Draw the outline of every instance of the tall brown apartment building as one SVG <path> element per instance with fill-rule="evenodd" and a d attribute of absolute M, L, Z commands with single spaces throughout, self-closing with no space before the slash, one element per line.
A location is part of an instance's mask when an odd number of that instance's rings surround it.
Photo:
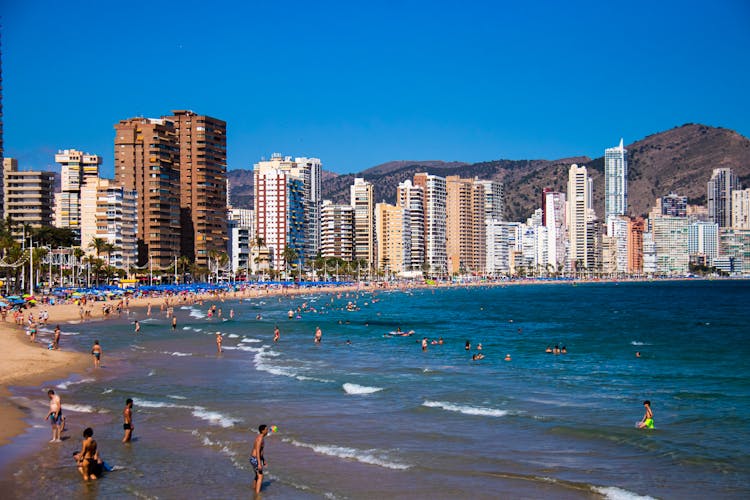
<path fill-rule="evenodd" d="M 132 118 L 121 121 L 115 125 L 116 134 L 114 159 L 115 173 L 115 181 L 126 189 L 137 191 L 137 222 L 138 264 L 143 265 L 150 261 L 154 266 L 169 267 L 180 253 L 180 237 L 179 148 L 174 123 L 164 119 Z"/>
<path fill-rule="evenodd" d="M 458 176 L 446 176 L 446 247 L 449 273 L 484 272 L 486 249 L 485 237 L 484 196 L 484 187 L 472 179 L 465 179 Z"/>
<path fill-rule="evenodd" d="M 227 239 L 226 192 L 226 123 L 218 119 L 184 110 L 174 110 L 172 116 L 163 118 L 173 123 L 179 149 L 180 193 L 181 253 L 200 266 L 207 266 L 210 251 L 226 252 Z"/>

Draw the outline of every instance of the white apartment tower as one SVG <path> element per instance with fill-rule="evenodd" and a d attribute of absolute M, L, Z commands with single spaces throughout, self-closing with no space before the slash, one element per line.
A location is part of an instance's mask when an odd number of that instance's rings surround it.
<path fill-rule="evenodd" d="M 570 249 L 569 250 L 569 261 L 572 269 L 589 268 L 595 265 L 591 258 L 595 242 L 591 239 L 590 228 L 594 221 L 595 217 L 592 206 L 592 200 L 593 184 L 592 179 L 588 176 L 586 167 L 573 164 L 569 170 L 569 176 L 567 198 L 567 219 Z"/>
<path fill-rule="evenodd" d="M 417 173 L 414 177 L 414 184 L 422 188 L 424 199 L 424 224 L 425 264 L 428 268 L 426 274 L 434 276 L 444 276 L 447 272 L 446 227 L 446 204 L 447 190 L 445 178 L 425 173 Z"/>
<path fill-rule="evenodd" d="M 605 149 L 605 221 L 612 215 L 625 215 L 627 212 L 627 182 L 628 172 L 627 151 L 623 146 L 623 140 L 621 139 L 619 146 Z"/>
<path fill-rule="evenodd" d="M 72 229 L 80 243 L 81 229 L 81 189 L 88 180 L 97 180 L 99 175 L 99 166 L 102 161 L 100 156 L 81 152 L 74 149 L 59 150 L 55 157 L 55 161 L 61 165 L 61 191 L 55 194 L 55 227 Z"/>
<path fill-rule="evenodd" d="M 321 215 L 321 241 L 320 252 L 323 258 L 329 258 L 334 257 L 349 261 L 353 260 L 354 224 L 354 208 L 350 205 L 333 204 L 330 200 L 324 200 L 322 204 Z"/>
<path fill-rule="evenodd" d="M 425 221 L 424 216 L 424 193 L 421 187 L 413 185 L 410 179 L 398 184 L 397 197 L 397 205 L 408 211 L 408 218 L 410 227 L 411 243 L 411 255 L 410 260 L 411 270 L 420 271 L 424 262 L 424 225 Z"/>
<path fill-rule="evenodd" d="M 543 212 L 545 220 L 543 222 L 547 229 L 547 250 L 548 264 L 553 266 L 556 271 L 562 271 L 567 262 L 567 237 L 566 214 L 566 198 L 564 193 L 550 191 L 546 191 L 544 199 L 545 206 Z"/>
<path fill-rule="evenodd" d="M 375 267 L 374 218 L 374 196 L 372 184 L 367 181 L 363 178 L 355 178 L 354 183 L 350 188 L 350 203 L 354 210 L 354 246 L 353 251 L 355 260 L 365 260 L 370 268 Z"/>
<path fill-rule="evenodd" d="M 732 192 L 732 227 L 742 229 L 750 229 L 750 189 L 745 189 L 743 190 L 736 190 Z"/>

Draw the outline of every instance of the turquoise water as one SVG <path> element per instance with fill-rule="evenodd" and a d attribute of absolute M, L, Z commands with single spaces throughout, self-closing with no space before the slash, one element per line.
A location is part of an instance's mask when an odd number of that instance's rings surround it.
<path fill-rule="evenodd" d="M 194 495 L 225 499 L 246 496 L 253 478 L 247 458 L 256 427 L 263 422 L 280 428 L 267 439 L 268 472 L 263 496 L 271 498 L 443 498 L 636 497 L 640 495 L 663 498 L 750 497 L 750 346 L 750 283 L 745 281 L 685 282 L 518 286 L 384 292 L 336 297 L 330 294 L 220 302 L 224 319 L 205 317 L 209 304 L 177 307 L 178 329 L 173 334 L 162 312 L 145 319 L 145 311 L 132 311 L 127 319 L 62 326 L 64 346 L 84 350 L 98 337 L 105 351 L 102 369 L 53 384 L 62 395 L 71 438 L 63 444 L 46 444 L 47 430 L 43 423 L 46 401 L 41 390 L 16 388 L 16 398 L 36 409 L 34 428 L 21 441 L 39 441 L 35 459 L 14 460 L 4 466 L 2 487 L 21 498 L 53 485 L 61 496 L 117 497 L 125 494 L 174 499 Z M 103 457 L 118 468 L 95 485 L 82 485 L 69 457 L 84 426 L 93 425 Z M 127 397 L 134 397 L 135 443 L 123 446 L 120 413 Z M 651 399 L 657 429 L 644 432 L 633 427 L 643 414 L 643 399 Z M 224 355 L 216 355 L 214 333 L 224 332 Z M 411 337 L 383 337 L 398 327 L 417 332 Z M 287 320 L 287 311 L 305 303 L 308 308 L 297 319 Z M 444 344 L 420 348 L 421 337 L 444 338 Z M 545 346 L 566 345 L 567 355 L 546 354 Z M 323 330 L 323 342 L 316 346 L 312 340 L 316 325 Z M 485 360 L 470 360 L 481 341 Z M 281 342 L 272 343 L 274 324 L 281 329 Z M 141 320 L 141 335 L 133 334 L 132 319 Z M 360 310 L 345 310 L 351 300 Z"/>

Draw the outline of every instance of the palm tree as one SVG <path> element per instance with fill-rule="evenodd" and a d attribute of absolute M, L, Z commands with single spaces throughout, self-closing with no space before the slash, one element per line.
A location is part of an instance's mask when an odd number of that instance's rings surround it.
<path fill-rule="evenodd" d="M 86 253 L 79 247 L 75 247 L 72 253 L 75 260 L 72 267 L 75 272 L 75 265 L 78 264 L 79 268 L 79 272 L 77 273 L 73 272 L 74 280 L 74 285 L 78 285 L 78 276 L 82 267 L 82 259 Z"/>
<path fill-rule="evenodd" d="M 291 264 L 295 262 L 298 256 L 298 254 L 295 249 L 288 245 L 284 249 L 283 254 L 283 258 L 285 265 L 285 269 L 289 272 Z"/>
<path fill-rule="evenodd" d="M 110 243 L 106 239 L 100 238 L 95 238 L 89 243 L 88 248 L 94 250 L 98 259 L 101 253 L 106 251 L 107 246 Z"/>

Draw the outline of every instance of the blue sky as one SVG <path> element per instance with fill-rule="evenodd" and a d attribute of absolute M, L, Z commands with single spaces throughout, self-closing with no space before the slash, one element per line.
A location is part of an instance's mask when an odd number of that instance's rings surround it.
<path fill-rule="evenodd" d="M 689 122 L 726 127 L 750 136 L 750 2 L 743 0 L 636 2 L 569 1 L 565 2 L 320 1 L 308 2 L 200 1 L 121 3 L 103 1 L 2 1 L 3 96 L 6 156 L 18 157 L 21 168 L 49 168 L 56 149 L 75 148 L 104 156 L 104 175 L 112 174 L 113 124 L 132 116 L 160 117 L 175 109 L 188 109 L 228 121 L 228 168 L 246 168 L 274 152 L 322 158 L 325 169 L 353 173 L 392 159 L 481 161 L 494 159 L 561 158 L 581 154 L 597 157 L 624 137 L 626 144 L 656 132 Z"/>

